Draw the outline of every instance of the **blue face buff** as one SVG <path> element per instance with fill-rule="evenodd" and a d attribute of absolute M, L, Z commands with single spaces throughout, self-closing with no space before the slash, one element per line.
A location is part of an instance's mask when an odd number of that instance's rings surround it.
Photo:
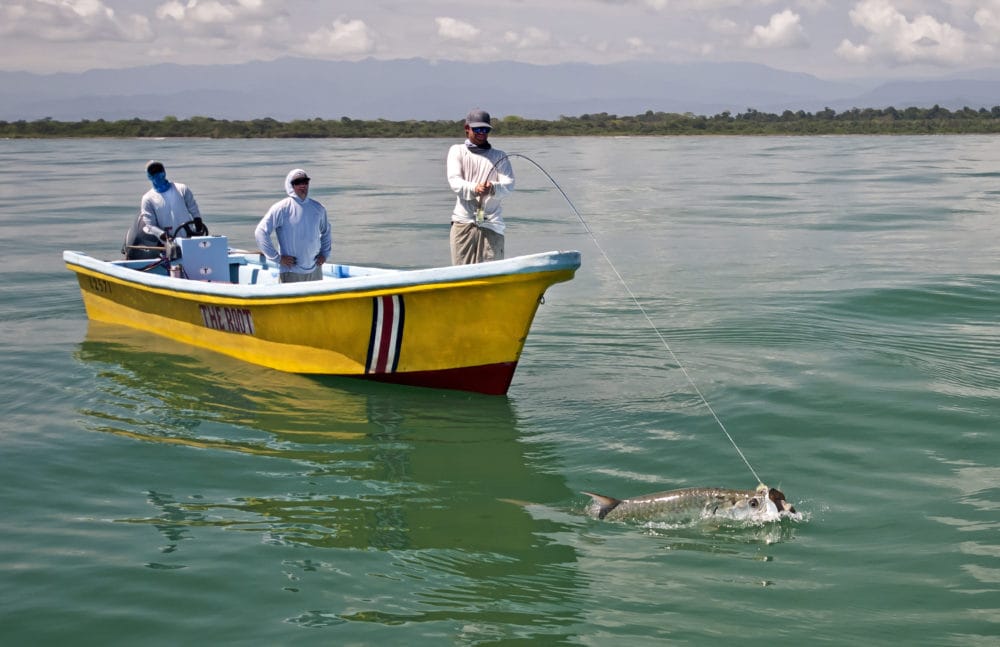
<path fill-rule="evenodd" d="M 154 188 L 157 192 L 162 193 L 168 190 L 170 186 L 170 182 L 166 179 L 166 175 L 165 171 L 153 174 L 147 174 Z"/>

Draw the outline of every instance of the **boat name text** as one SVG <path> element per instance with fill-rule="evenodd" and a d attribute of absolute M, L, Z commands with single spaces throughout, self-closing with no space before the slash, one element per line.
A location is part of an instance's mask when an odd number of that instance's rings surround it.
<path fill-rule="evenodd" d="M 205 305 L 199 305 L 204 325 L 209 328 L 222 331 L 250 335 L 255 334 L 252 314 L 248 309 L 240 308 L 233 308 Z"/>

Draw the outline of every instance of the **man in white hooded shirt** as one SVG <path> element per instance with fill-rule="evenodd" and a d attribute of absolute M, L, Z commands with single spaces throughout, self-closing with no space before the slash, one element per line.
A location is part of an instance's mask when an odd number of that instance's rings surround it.
<path fill-rule="evenodd" d="M 274 203 L 256 227 L 255 238 L 261 251 L 268 260 L 280 264 L 280 279 L 281 283 L 322 280 L 322 266 L 332 253 L 331 231 L 326 209 L 319 202 L 308 197 L 310 179 L 303 169 L 292 169 L 285 178 L 285 190 L 289 197 Z M 274 247 L 271 236 L 276 233 L 278 248 Z"/>

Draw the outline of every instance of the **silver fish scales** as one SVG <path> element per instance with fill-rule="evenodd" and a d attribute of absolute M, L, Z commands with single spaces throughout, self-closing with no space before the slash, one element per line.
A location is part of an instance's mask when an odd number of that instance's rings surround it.
<path fill-rule="evenodd" d="M 797 513 L 781 491 L 762 484 L 753 490 L 743 490 L 707 487 L 681 489 L 649 494 L 632 498 L 620 499 L 584 491 L 593 500 L 587 512 L 599 519 L 630 521 L 688 521 L 715 517 L 732 520 L 760 522 L 777 520 L 784 517 L 795 517 Z"/>

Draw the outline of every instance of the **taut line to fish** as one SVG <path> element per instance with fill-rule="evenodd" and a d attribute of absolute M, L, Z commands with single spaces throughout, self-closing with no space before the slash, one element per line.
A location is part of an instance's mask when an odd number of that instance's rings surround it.
<path fill-rule="evenodd" d="M 512 152 L 500 158 L 494 165 L 490 172 L 494 172 L 498 163 L 513 157 L 522 158 L 529 162 L 545 175 L 561 194 L 571 209 L 580 221 L 595 245 L 630 297 L 660 341 L 674 362 L 680 369 L 689 383 L 758 483 L 762 483 L 756 472 L 696 383 L 672 349 L 664 336 L 655 324 L 643 306 L 601 245 L 593 231 L 566 193 L 549 173 L 539 164 L 527 156 L 516 152 Z"/>

